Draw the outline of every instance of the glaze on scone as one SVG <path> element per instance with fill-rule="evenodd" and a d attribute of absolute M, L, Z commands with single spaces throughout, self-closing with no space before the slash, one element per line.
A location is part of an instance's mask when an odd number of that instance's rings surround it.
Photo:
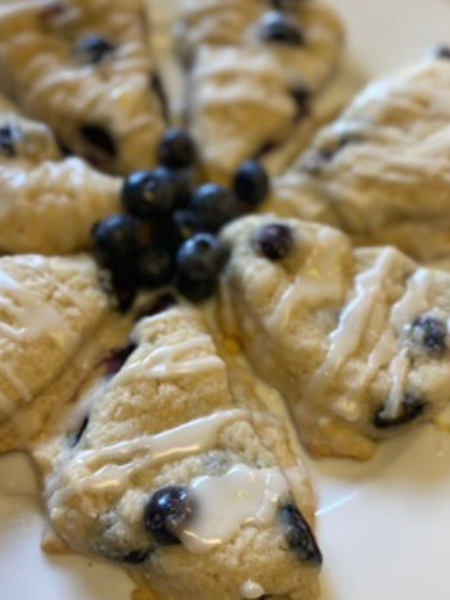
<path fill-rule="evenodd" d="M 199 313 L 187 308 L 176 308 L 138 321 L 123 362 L 114 372 L 94 379 L 83 393 L 91 406 L 74 445 L 67 436 L 44 435 L 34 449 L 35 459 L 44 476 L 48 517 L 55 532 L 73 549 L 128 565 L 134 577 L 151 587 L 160 598 L 183 600 L 224 600 L 270 596 L 308 600 L 318 598 L 317 576 L 322 559 L 309 525 L 313 522 L 313 500 L 302 463 L 292 453 L 282 420 L 266 413 L 251 412 L 237 403 L 230 392 L 226 368 Z M 155 516 L 155 504 L 162 510 Z"/>
<path fill-rule="evenodd" d="M 356 242 L 363 244 L 394 244 L 409 254 L 422 259 L 435 258 L 450 252 L 450 60 L 431 59 L 389 78 L 372 84 L 359 96 L 341 118 L 318 135 L 311 149 L 302 156 L 295 167 L 276 182 L 272 201 L 267 203 L 263 210 L 285 216 L 290 216 L 332 224 L 351 234 Z"/>
<path fill-rule="evenodd" d="M 44 254 L 64 254 L 87 248 L 91 245 L 91 232 L 95 223 L 120 210 L 119 196 L 120 182 L 96 171 L 79 158 L 63 158 L 52 133 L 46 125 L 20 117 L 16 109 L 0 98 L 0 252 L 16 253 L 37 252 Z"/>
<path fill-rule="evenodd" d="M 189 90 L 186 109 L 189 125 L 199 147 L 207 176 L 226 181 L 244 160 L 269 153 L 275 147 L 286 142 L 311 111 L 312 98 L 328 80 L 334 71 L 339 57 L 343 34 L 341 23 L 331 9 L 316 1 L 292 3 L 282 12 L 271 9 L 270 3 L 260 0 L 183 0 L 178 30 L 180 41 L 180 55 L 189 72 Z M 291 24 L 293 39 L 289 41 L 264 40 L 264 33 L 272 20 L 281 16 Z M 297 135 L 311 135 L 310 129 L 300 127 Z"/>
<path fill-rule="evenodd" d="M 0 87 L 16 101 L 29 116 L 46 122 L 54 131 L 59 141 L 73 153 L 82 156 L 106 171 L 123 174 L 142 168 L 151 167 L 156 162 L 156 149 L 164 128 L 158 78 L 151 60 L 147 41 L 148 29 L 142 0 L 33 0 L 0 0 Z"/>
<path fill-rule="evenodd" d="M 348 456 L 366 460 L 373 454 L 377 441 L 434 416 L 450 400 L 450 362 L 448 326 L 450 315 L 450 277 L 447 273 L 423 268 L 392 247 L 353 249 L 348 237 L 331 227 L 272 216 L 245 218 L 228 227 L 222 236 L 231 249 L 231 258 L 223 279 L 219 315 L 224 332 L 240 341 L 259 374 L 283 393 L 291 407 L 302 438 L 312 454 Z"/>
<path fill-rule="evenodd" d="M 25 255 L 0 258 L 0 452 L 25 444 L 30 436 L 36 433 L 54 405 L 62 402 L 76 381 L 67 382 L 66 389 L 59 389 L 58 394 L 46 395 L 50 387 L 69 370 L 77 370 L 76 357 L 89 340 L 95 336 L 109 313 L 109 303 L 98 282 L 98 272 L 94 262 L 87 257 L 67 258 L 49 258 L 36 255 Z"/>

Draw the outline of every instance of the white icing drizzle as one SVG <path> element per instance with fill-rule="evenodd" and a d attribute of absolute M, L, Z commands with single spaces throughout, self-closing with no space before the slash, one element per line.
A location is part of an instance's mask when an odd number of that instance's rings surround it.
<path fill-rule="evenodd" d="M 374 267 L 358 276 L 356 280 L 356 292 L 355 296 L 344 310 L 338 327 L 330 336 L 330 348 L 323 364 L 314 375 L 308 387 L 306 394 L 310 402 L 316 401 L 321 394 L 325 392 L 333 378 L 348 359 L 358 348 L 373 306 L 382 290 L 382 283 L 393 263 L 397 252 L 390 248 L 386 248 L 381 253 Z"/>
<path fill-rule="evenodd" d="M 122 384 L 136 378 L 167 380 L 188 375 L 194 373 L 205 373 L 225 368 L 224 362 L 217 356 L 199 356 L 187 359 L 184 355 L 197 351 L 206 352 L 212 339 L 207 335 L 200 335 L 189 340 L 155 349 L 142 359 L 133 364 L 126 367 L 115 379 L 115 384 Z"/>
<path fill-rule="evenodd" d="M 431 281 L 429 272 L 424 269 L 419 269 L 408 282 L 408 287 L 406 292 L 402 299 L 398 301 L 396 305 L 392 309 L 390 322 L 395 328 L 399 335 L 403 335 L 405 328 L 409 326 L 422 314 L 426 311 L 429 305 L 428 298 L 428 293 Z"/>
<path fill-rule="evenodd" d="M 237 421 L 250 419 L 250 415 L 246 410 L 238 409 L 234 410 L 218 412 L 155 435 L 144 436 L 133 440 L 121 442 L 112 446 L 80 452 L 71 463 L 70 469 L 80 467 L 84 469 L 77 472 L 76 481 L 65 482 L 65 470 L 57 475 L 49 485 L 50 507 L 54 508 L 71 497 L 87 490 L 93 494 L 123 490 L 128 482 L 137 472 L 168 460 L 175 460 L 211 449 L 217 442 L 218 434 L 222 428 Z M 124 464 L 108 464 L 95 471 L 95 464 L 103 462 L 119 462 Z"/>
<path fill-rule="evenodd" d="M 252 580 L 247 580 L 240 586 L 240 593 L 242 597 L 246 600 L 255 600 L 262 597 L 265 593 L 264 589 L 261 585 L 256 582 Z"/>
<path fill-rule="evenodd" d="M 216 546 L 230 541 L 243 524 L 252 524 L 258 526 L 267 526 L 274 521 L 280 498 L 289 492 L 288 482 L 279 468 L 253 469 L 241 463 L 231 468 L 229 472 L 221 476 L 201 477 L 194 480 L 189 487 L 197 506 L 197 516 L 179 535 L 188 552 L 199 554 L 205 553 Z"/>

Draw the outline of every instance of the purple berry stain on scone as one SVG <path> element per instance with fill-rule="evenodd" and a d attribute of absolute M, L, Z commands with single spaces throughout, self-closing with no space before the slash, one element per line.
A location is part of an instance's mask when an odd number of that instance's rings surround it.
<path fill-rule="evenodd" d="M 265 226 L 258 230 L 253 240 L 254 249 L 260 254 L 272 261 L 280 261 L 287 257 L 293 249 L 294 245 L 294 239 L 292 231 L 289 226 L 282 224 L 274 223 Z"/>
<path fill-rule="evenodd" d="M 134 351 L 135 351 L 136 347 L 134 344 L 131 344 L 126 347 L 113 352 L 110 356 L 105 359 L 105 363 L 106 375 L 109 377 L 116 375 L 122 368 L 125 363 Z"/>
<path fill-rule="evenodd" d="M 281 508 L 280 513 L 281 524 L 287 541 L 289 546 L 299 559 L 314 565 L 321 565 L 323 561 L 322 555 L 316 541 L 313 533 L 309 525 L 295 504 L 291 503 Z"/>
<path fill-rule="evenodd" d="M 181 544 L 178 534 L 183 527 L 187 525 L 193 514 L 193 506 L 188 490 L 184 487 L 175 485 L 166 487 L 156 492 L 151 498 L 146 508 L 145 515 L 145 525 L 147 529 L 157 543 L 164 546 L 168 546 Z"/>
<path fill-rule="evenodd" d="M 443 321 L 430 316 L 422 316 L 413 323 L 411 335 L 413 340 L 422 346 L 427 354 L 437 357 L 442 357 L 446 352 L 448 348 L 447 340 L 448 336 L 448 331 L 447 324 Z"/>

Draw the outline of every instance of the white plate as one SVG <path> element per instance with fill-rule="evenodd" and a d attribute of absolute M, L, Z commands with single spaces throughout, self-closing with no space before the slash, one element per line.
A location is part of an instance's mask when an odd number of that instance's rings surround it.
<path fill-rule="evenodd" d="M 427 427 L 383 446 L 375 460 L 365 465 L 342 461 L 309 462 L 319 498 L 319 536 L 325 559 L 322 600 L 447 600 L 450 596 L 450 580 L 448 562 L 450 554 L 450 535 L 445 535 L 450 528 L 450 436 Z M 0 460 L 0 599 L 5 600 L 30 598 L 41 600 L 128 600 L 132 585 L 120 569 L 78 557 L 48 557 L 40 552 L 39 543 L 43 521 L 37 497 L 33 474 L 25 458 L 15 455 Z M 435 44 L 450 40 L 450 0 L 332 0 L 347 21 L 350 32 L 350 51 L 352 58 L 371 76 L 379 76 L 414 61 Z M 165 0 L 159 4 L 169 13 L 173 0 Z"/>

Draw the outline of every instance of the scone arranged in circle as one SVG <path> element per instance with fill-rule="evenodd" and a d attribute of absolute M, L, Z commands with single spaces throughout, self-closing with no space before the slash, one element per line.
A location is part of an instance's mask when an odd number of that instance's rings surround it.
<path fill-rule="evenodd" d="M 108 299 L 99 286 L 97 269 L 94 262 L 87 257 L 69 258 L 47 258 L 35 254 L 0 258 L 0 452 L 24 446 L 31 436 L 37 433 L 51 410 L 73 395 L 87 366 L 92 368 L 102 351 L 98 331 L 111 313 Z M 83 349 L 90 344 L 87 354 Z"/>
<path fill-rule="evenodd" d="M 450 401 L 450 358 L 448 324 L 450 316 L 450 277 L 448 273 L 423 268 L 392 247 L 353 249 L 347 235 L 327 226 L 269 216 L 245 218 L 228 227 L 222 235 L 231 248 L 231 258 L 224 275 L 219 309 L 222 327 L 228 335 L 239 340 L 259 374 L 282 392 L 289 403 L 303 440 L 312 454 L 345 456 L 366 459 L 372 455 L 378 441 L 434 416 Z"/>
<path fill-rule="evenodd" d="M 301 137 L 311 135 L 310 127 L 303 122 L 312 119 L 311 111 L 315 96 L 329 80 L 335 69 L 339 58 L 343 35 L 342 25 L 332 10 L 319 1 L 275 3 L 259 0 L 182 0 L 180 20 L 178 27 L 181 59 L 185 62 L 189 81 L 186 115 L 191 130 L 197 142 L 206 173 L 213 179 L 228 180 L 242 162 L 253 157 L 265 158 L 277 147 L 287 142 L 294 133 Z"/>
<path fill-rule="evenodd" d="M 269 596 L 310 600 L 318 597 L 317 577 L 322 558 L 312 532 L 313 500 L 302 463 L 292 453 L 282 420 L 266 413 L 251 412 L 235 401 L 230 392 L 227 369 L 198 313 L 186 308 L 175 308 L 139 321 L 115 368 L 91 380 L 76 403 L 86 404 L 86 415 L 80 415 L 80 429 L 75 439 L 72 432 L 58 436 L 43 436 L 33 453 L 44 478 L 48 516 L 55 533 L 74 550 L 104 557 L 128 566 L 133 576 L 163 599 L 206 600 L 254 599 Z"/>
<path fill-rule="evenodd" d="M 123 174 L 141 168 L 151 167 L 156 161 L 156 149 L 164 128 L 160 85 L 147 42 L 148 29 L 142 0 L 47 0 L 32 2 L 24 0 L 0 0 L 0 87 L 19 104 L 26 114 L 45 122 L 52 128 L 61 144 L 71 152 L 84 157 L 105 171 Z"/>
<path fill-rule="evenodd" d="M 59 151 L 56 141 L 47 125 L 20 117 L 15 108 L 0 98 L 0 252 L 11 253 L 38 252 L 42 254 L 65 254 L 90 246 L 92 228 L 99 221 L 119 210 L 119 199 L 120 181 L 96 171 L 79 158 L 64 158 Z"/>
<path fill-rule="evenodd" d="M 332 224 L 348 232 L 361 244 L 393 244 L 415 257 L 428 259 L 450 252 L 450 114 L 448 107 L 450 100 L 450 61 L 438 58 L 427 60 L 416 66 L 389 78 L 372 84 L 358 97 L 340 119 L 319 134 L 310 150 L 301 158 L 293 169 L 277 181 L 272 202 L 267 203 L 265 210 L 284 216 L 290 216 Z"/>

